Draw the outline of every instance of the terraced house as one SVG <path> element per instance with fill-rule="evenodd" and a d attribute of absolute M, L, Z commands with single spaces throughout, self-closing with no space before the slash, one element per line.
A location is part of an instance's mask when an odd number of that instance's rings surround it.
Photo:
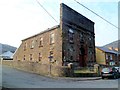
<path fill-rule="evenodd" d="M 61 4 L 60 11 L 60 25 L 55 26 L 46 30 L 42 32 L 22 40 L 22 43 L 16 52 L 14 56 L 14 60 L 19 61 L 23 61 L 36 62 L 49 65 L 51 62 L 53 66 L 66 66 L 70 63 L 73 63 L 75 66 L 80 67 L 87 67 L 92 66 L 96 63 L 95 56 L 95 45 L 94 26 L 94 22 L 93 22 L 84 16 L 80 14 L 71 8 L 64 4 Z"/>
<path fill-rule="evenodd" d="M 120 40 L 117 40 L 101 47 L 97 47 L 96 45 L 96 61 L 98 64 L 109 65 L 115 65 L 119 66 L 120 64 L 120 51 L 119 53 L 120 45 Z"/>
<path fill-rule="evenodd" d="M 114 48 L 111 47 L 107 47 L 109 48 L 103 47 L 96 47 L 96 62 L 101 65 L 105 65 L 110 66 L 118 65 L 119 61 L 118 63 L 118 52 L 112 49 Z"/>

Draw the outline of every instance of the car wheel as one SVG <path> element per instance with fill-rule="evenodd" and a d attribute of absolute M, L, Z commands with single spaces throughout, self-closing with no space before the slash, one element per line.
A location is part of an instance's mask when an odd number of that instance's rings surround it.
<path fill-rule="evenodd" d="M 116 79 L 117 78 L 115 74 L 113 77 L 113 79 Z"/>
<path fill-rule="evenodd" d="M 117 75 L 117 80 L 119 77 L 119 75 Z"/>
<path fill-rule="evenodd" d="M 101 78 L 104 79 L 104 77 Z"/>

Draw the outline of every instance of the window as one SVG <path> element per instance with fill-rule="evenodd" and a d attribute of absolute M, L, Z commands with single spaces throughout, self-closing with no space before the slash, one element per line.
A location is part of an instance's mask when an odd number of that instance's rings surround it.
<path fill-rule="evenodd" d="M 80 36 L 80 38 L 83 38 L 83 33 L 81 31 Z"/>
<path fill-rule="evenodd" d="M 93 54 L 92 50 L 89 50 L 89 54 L 92 55 Z"/>
<path fill-rule="evenodd" d="M 70 52 L 73 52 L 74 50 L 73 46 L 69 46 L 71 47 L 69 48 Z"/>
<path fill-rule="evenodd" d="M 32 54 L 30 54 L 30 60 L 32 60 Z"/>
<path fill-rule="evenodd" d="M 90 36 L 89 38 L 90 42 L 92 39 Z"/>
<path fill-rule="evenodd" d="M 107 55 L 109 54 L 106 54 L 106 58 L 107 60 L 109 56 Z"/>
<path fill-rule="evenodd" d="M 51 62 L 53 59 L 53 51 L 50 51 L 50 56 L 49 57 Z"/>
<path fill-rule="evenodd" d="M 43 60 L 42 59 L 42 55 L 43 54 L 39 53 L 39 61 Z"/>
<path fill-rule="evenodd" d="M 69 29 L 69 33 L 73 33 L 74 35 L 74 31 L 71 29 Z"/>
<path fill-rule="evenodd" d="M 39 45 L 39 47 L 43 46 L 43 38 L 40 38 Z"/>
<path fill-rule="evenodd" d="M 109 64 L 111 65 L 115 65 L 115 62 L 110 62 Z"/>
<path fill-rule="evenodd" d="M 25 41 L 24 46 L 24 51 L 25 51 L 27 47 L 27 43 Z"/>
<path fill-rule="evenodd" d="M 84 37 L 83 32 L 80 32 L 79 36 L 80 40 L 80 42 L 82 42 L 83 44 L 84 40 Z"/>
<path fill-rule="evenodd" d="M 71 29 L 70 28 L 68 33 L 69 37 L 69 42 L 72 43 L 73 43 L 74 33 L 75 32 Z"/>
<path fill-rule="evenodd" d="M 73 56 L 70 56 L 70 61 L 73 61 Z"/>
<path fill-rule="evenodd" d="M 31 43 L 31 48 L 34 48 L 35 43 L 33 39 Z"/>
<path fill-rule="evenodd" d="M 50 56 L 53 56 L 53 51 L 50 51 Z"/>
<path fill-rule="evenodd" d="M 110 60 L 112 60 L 112 53 L 110 56 Z"/>
<path fill-rule="evenodd" d="M 25 59 L 25 54 L 23 59 L 24 61 Z"/>
<path fill-rule="evenodd" d="M 54 33 L 53 33 L 51 34 L 50 35 L 50 44 L 53 44 L 55 42 L 54 39 Z"/>

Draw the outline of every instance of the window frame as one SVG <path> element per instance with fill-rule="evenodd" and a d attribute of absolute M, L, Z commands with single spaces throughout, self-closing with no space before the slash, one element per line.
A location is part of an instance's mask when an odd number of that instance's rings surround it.
<path fill-rule="evenodd" d="M 25 42 L 23 48 L 25 52 L 27 48 L 27 43 Z"/>
<path fill-rule="evenodd" d="M 43 45 L 43 37 L 40 37 L 39 46 L 40 47 L 44 46 Z"/>
<path fill-rule="evenodd" d="M 34 60 L 33 59 L 33 55 L 31 53 L 30 55 L 30 61 Z"/>
<path fill-rule="evenodd" d="M 35 41 L 33 39 L 31 42 L 31 48 L 32 50 L 35 46 Z"/>
<path fill-rule="evenodd" d="M 111 53 L 110 55 L 110 60 L 112 60 L 113 59 L 113 55 Z"/>
<path fill-rule="evenodd" d="M 24 55 L 23 59 L 25 62 L 26 58 L 26 55 Z"/>
<path fill-rule="evenodd" d="M 70 28 L 68 31 L 68 35 L 69 41 L 70 43 L 74 43 L 74 30 Z"/>
<path fill-rule="evenodd" d="M 108 60 L 109 59 L 109 55 L 106 53 L 106 59 Z"/>
<path fill-rule="evenodd" d="M 50 44 L 54 44 L 55 42 L 55 33 L 50 33 L 50 37 L 49 40 Z"/>
<path fill-rule="evenodd" d="M 43 54 L 39 53 L 38 61 L 41 61 L 42 59 L 42 55 Z"/>

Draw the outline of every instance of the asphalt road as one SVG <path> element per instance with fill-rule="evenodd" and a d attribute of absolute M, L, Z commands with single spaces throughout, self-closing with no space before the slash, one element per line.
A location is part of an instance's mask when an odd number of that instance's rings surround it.
<path fill-rule="evenodd" d="M 2 72 L 1 74 L 2 70 L 2 66 L 0 64 L 0 90 L 1 90 L 2 86 Z"/>
<path fill-rule="evenodd" d="M 113 79 L 109 79 L 105 80 L 99 79 L 101 80 L 81 81 L 75 81 L 60 79 L 55 79 L 47 77 L 42 76 L 35 74 L 30 73 L 18 70 L 5 66 L 3 66 L 2 69 L 2 86 L 8 88 L 29 88 L 27 87 L 32 88 L 118 88 L 118 81 L 120 80 L 116 79 L 115 80 Z"/>

